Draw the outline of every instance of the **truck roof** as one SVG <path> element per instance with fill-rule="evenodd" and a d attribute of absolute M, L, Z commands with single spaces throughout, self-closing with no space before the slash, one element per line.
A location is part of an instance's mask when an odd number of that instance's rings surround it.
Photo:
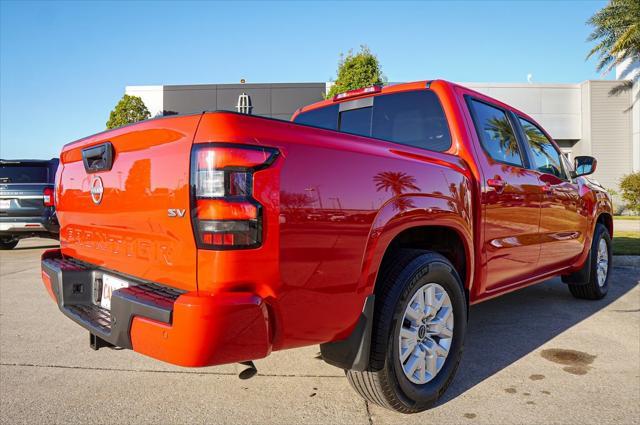
<path fill-rule="evenodd" d="M 378 92 L 364 94 L 356 96 L 359 98 L 391 93 L 394 92 L 414 90 L 426 88 L 428 84 L 432 82 L 431 80 L 426 80 L 422 81 L 412 82 L 408 83 L 394 84 L 382 87 Z M 352 100 L 355 96 L 353 97 L 348 97 L 341 99 L 336 99 L 336 97 L 331 98 L 301 107 L 294 113 L 293 118 L 300 113 L 338 103 L 340 103 Z M 445 82 L 451 84 L 453 83 Z"/>
<path fill-rule="evenodd" d="M 460 87 L 467 91 L 471 92 L 482 98 L 489 99 L 493 102 L 507 109 L 511 110 L 532 121 L 535 121 L 525 113 L 501 101 L 469 88 L 446 80 L 438 79 L 436 80 L 424 80 L 413 82 L 394 84 L 382 87 L 378 90 L 370 92 L 366 92 L 352 96 L 347 96 L 343 98 L 339 99 L 335 97 L 321 101 L 299 108 L 293 115 L 291 120 L 301 113 L 335 104 L 350 101 L 354 99 L 359 99 L 397 92 L 426 89 L 435 86 L 447 86 L 450 88 Z"/>

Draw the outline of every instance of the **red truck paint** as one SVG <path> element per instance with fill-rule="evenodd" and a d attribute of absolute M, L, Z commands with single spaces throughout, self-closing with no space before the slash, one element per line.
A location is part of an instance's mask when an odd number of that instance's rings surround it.
<path fill-rule="evenodd" d="M 131 346 L 136 351 L 170 363 L 187 366 L 203 366 L 261 358 L 276 350 L 319 344 L 346 339 L 355 328 L 367 297 L 375 292 L 379 268 L 394 239 L 418 229 L 434 230 L 459 249 L 445 253 L 461 276 L 470 305 L 559 275 L 578 271 L 586 261 L 596 223 L 605 223 L 612 234 L 610 198 L 583 176 L 567 181 L 537 171 L 493 161 L 482 148 L 466 97 L 492 104 L 537 125 L 533 119 L 501 102 L 449 82 L 437 80 L 395 85 L 360 95 L 358 99 L 422 90 L 435 92 L 447 119 L 452 144 L 442 153 L 373 138 L 236 113 L 216 112 L 151 120 L 88 137 L 63 148 L 57 187 L 58 215 L 61 226 L 61 251 L 45 254 L 45 258 L 75 259 L 106 271 L 184 291 L 174 303 L 171 324 L 136 315 L 130 327 Z M 262 208 L 262 240 L 259 247 L 248 249 L 199 249 L 194 239 L 194 226 L 188 216 L 198 213 L 190 185 L 191 150 L 210 145 L 269 148 L 279 153 L 271 165 L 253 172 L 252 197 Z M 115 153 L 112 170 L 87 175 L 81 151 L 110 141 Z M 306 112 L 354 100 L 348 96 L 301 108 L 291 120 Z M 99 206 L 91 201 L 90 184 L 98 175 L 105 189 Z M 167 215 L 168 208 L 187 212 L 184 218 Z M 213 205 L 211 215 L 223 210 Z"/>

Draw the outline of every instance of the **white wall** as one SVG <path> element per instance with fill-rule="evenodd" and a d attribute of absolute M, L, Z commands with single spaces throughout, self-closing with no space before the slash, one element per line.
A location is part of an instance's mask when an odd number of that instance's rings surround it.
<path fill-rule="evenodd" d="M 631 113 L 632 115 L 632 162 L 633 172 L 640 172 L 640 80 L 637 80 L 634 84 L 632 92 L 632 100 L 633 104 Z"/>
<path fill-rule="evenodd" d="M 163 107 L 163 86 L 159 85 L 160 86 L 126 86 L 125 90 L 125 94 L 137 96 L 141 98 L 149 110 L 152 117 L 162 115 Z"/>
<path fill-rule="evenodd" d="M 631 115 L 632 113 L 632 150 L 633 172 L 640 172 L 640 78 L 634 82 L 631 96 L 632 106 Z M 629 58 L 616 67 L 615 71 L 616 75 L 616 79 L 623 79 L 632 80 L 640 74 L 640 60 L 632 60 Z"/>
<path fill-rule="evenodd" d="M 537 121 L 549 132 L 554 139 L 567 140 L 578 140 L 582 138 L 581 92 L 579 84 L 528 84 L 506 83 L 459 83 L 462 85 L 492 97 L 516 108 L 529 115 Z"/>

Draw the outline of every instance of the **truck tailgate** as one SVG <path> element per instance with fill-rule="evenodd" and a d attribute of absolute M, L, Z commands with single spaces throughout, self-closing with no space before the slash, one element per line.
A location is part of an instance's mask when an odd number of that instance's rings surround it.
<path fill-rule="evenodd" d="M 57 205 L 62 253 L 65 255 L 134 277 L 186 290 L 196 290 L 196 250 L 190 218 L 190 151 L 200 114 L 151 120 L 95 135 L 65 146 L 61 155 L 61 163 L 57 178 Z M 83 151 L 94 154 L 110 144 L 111 148 L 104 148 L 113 151 L 110 168 L 100 166 L 96 156 L 83 159 Z M 87 170 L 87 165 L 96 164 L 99 171 Z M 181 214 L 169 214 L 170 209 Z"/>

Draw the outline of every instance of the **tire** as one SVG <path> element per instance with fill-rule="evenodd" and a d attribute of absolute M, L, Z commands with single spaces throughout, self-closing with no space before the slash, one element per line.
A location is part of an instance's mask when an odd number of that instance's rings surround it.
<path fill-rule="evenodd" d="M 452 264 L 443 256 L 433 252 L 417 250 L 399 250 L 398 255 L 383 264 L 377 284 L 369 364 L 368 370 L 362 371 L 347 370 L 346 375 L 353 388 L 365 399 L 380 406 L 402 413 L 416 413 L 433 407 L 452 381 L 461 359 L 467 322 L 467 307 L 462 282 Z M 435 347 L 434 341 L 450 347 L 443 361 L 427 362 L 410 377 L 404 369 L 415 363 L 413 354 L 406 355 L 410 350 L 403 350 L 404 363 L 401 359 L 401 330 L 406 331 L 410 323 L 414 330 L 413 321 L 408 320 L 409 305 L 414 297 L 427 296 L 432 287 L 438 300 L 445 300 L 443 306 L 432 320 L 446 317 L 445 305 L 451 306 L 452 327 L 453 331 L 451 337 L 442 339 L 437 335 L 423 332 L 421 328 L 433 330 L 429 321 L 419 326 L 414 335 L 427 338 L 422 343 L 413 345 L 424 350 L 426 346 Z M 435 373 L 427 375 L 424 371 L 434 364 L 440 364 Z M 433 354 L 435 350 L 419 352 Z M 414 320 L 419 324 L 424 323 L 424 321 Z M 446 304 L 445 293 L 450 304 Z M 432 307 L 424 307 L 423 312 Z"/>
<path fill-rule="evenodd" d="M 5 239 L 0 239 L 0 250 L 10 250 L 16 247 L 19 241 L 19 239 L 14 239 L 9 238 Z"/>
<path fill-rule="evenodd" d="M 589 254 L 590 256 L 590 262 L 584 267 L 590 267 L 588 275 L 588 281 L 585 283 L 569 283 L 568 287 L 573 296 L 580 299 L 597 300 L 604 298 L 608 291 L 608 285 L 612 263 L 611 238 L 607 229 L 604 225 L 598 223 L 595 228 L 592 243 Z M 604 279 L 601 272 L 599 275 L 599 268 L 604 265 L 606 269 L 604 272 Z M 606 254 L 602 255 L 601 249 L 606 249 Z"/>

